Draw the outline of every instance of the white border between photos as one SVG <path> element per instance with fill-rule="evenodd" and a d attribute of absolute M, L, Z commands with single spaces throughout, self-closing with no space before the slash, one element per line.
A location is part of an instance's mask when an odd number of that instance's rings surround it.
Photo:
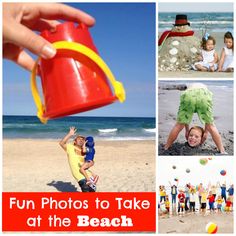
<path fill-rule="evenodd" d="M 215 1 L 207 0 L 209 1 L 203 0 L 194 1 L 184 0 L 159 0 L 157 5 L 156 18 L 156 37 L 158 40 L 158 4 L 161 3 L 204 3 L 206 2 L 211 3 L 209 2 L 218 3 L 233 3 L 234 23 L 234 42 L 235 44 L 236 20 L 236 4 L 234 1 L 230 0 L 225 1 L 221 0 L 213 0 Z M 156 127 L 158 133 L 158 81 L 162 81 L 175 80 L 175 78 L 163 78 L 159 79 L 158 76 L 158 47 L 156 47 L 156 84 L 157 82 L 156 88 L 156 92 L 157 96 L 156 101 Z M 234 85 L 233 98 L 234 120 L 233 124 L 234 136 L 234 140 L 235 138 L 236 111 L 236 105 L 235 107 L 236 101 L 236 97 L 235 93 L 236 89 L 236 72 L 234 72 L 234 74 L 233 78 L 220 78 L 220 80 L 224 81 L 228 80 L 232 80 Z M 157 154 L 156 173 L 156 200 L 158 205 L 158 189 L 157 187 L 159 186 L 158 181 L 158 149 L 158 145 L 159 141 L 158 138 L 158 134 L 156 136 L 156 150 Z M 235 234 L 236 230 L 235 215 L 236 217 L 235 207 L 234 205 L 234 217 L 233 215 L 234 227 L 233 231 L 234 233 L 230 234 L 226 234 L 229 235 L 233 235 Z M 236 163 L 234 159 L 235 157 L 236 144 L 234 141 L 234 155 L 228 158 L 232 158 L 232 163 L 235 168 L 235 163 Z M 199 78 L 195 78 L 194 79 L 204 81 L 209 80 L 219 80 L 219 78 L 205 78 L 203 79 Z M 158 214 L 157 216 L 157 234 L 160 235 L 168 235 L 166 234 L 159 234 L 158 231 Z M 235 178 L 236 180 L 236 174 L 234 174 L 232 179 L 234 184 L 236 183 Z M 193 79 L 193 78 L 184 78 L 181 80 L 193 80 Z M 183 234 L 177 233 L 179 234 L 171 234 L 174 235 L 185 235 Z M 234 58 L 234 68 L 236 63 Z M 198 234 L 192 234 L 191 232 L 191 235 L 200 235 Z M 209 235 L 206 233 L 204 234 L 200 234 L 203 235 Z M 221 235 L 226 235 L 224 234 L 218 234 Z"/>

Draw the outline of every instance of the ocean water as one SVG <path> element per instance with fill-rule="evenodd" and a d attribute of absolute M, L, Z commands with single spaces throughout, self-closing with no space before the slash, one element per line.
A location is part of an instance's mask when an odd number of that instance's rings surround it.
<path fill-rule="evenodd" d="M 206 28 L 208 30 L 206 31 L 217 32 L 224 32 L 229 31 L 233 32 L 233 13 L 215 13 L 210 12 L 212 13 L 186 13 L 188 17 L 188 21 L 189 21 L 193 30 L 205 31 Z M 162 12 L 164 13 L 159 13 L 158 17 L 159 19 L 159 32 L 163 32 L 163 31 L 171 29 L 175 21 L 175 17 L 177 13 L 170 13 Z"/>
<path fill-rule="evenodd" d="M 201 81 L 203 80 L 193 80 L 195 81 L 189 80 L 171 80 L 167 81 L 159 81 L 158 84 L 159 88 L 164 87 L 168 85 L 179 85 L 181 84 L 186 85 L 196 83 L 202 83 L 206 85 L 209 89 L 212 88 L 217 88 L 226 89 L 232 90 L 234 85 L 233 81 L 232 80 L 228 80 L 220 81 L 214 80 L 210 81 L 212 80 L 205 81 L 207 80 Z"/>
<path fill-rule="evenodd" d="M 36 116 L 3 116 L 3 138 L 18 138 L 41 139 L 60 139 L 64 137 L 69 130 L 69 127 L 73 126 L 77 128 L 77 133 L 86 136 L 93 136 L 97 140 L 155 140 L 155 118 L 148 118 L 104 117 L 77 117 L 73 116 L 60 119 L 51 120 L 45 125 L 41 124 Z"/>

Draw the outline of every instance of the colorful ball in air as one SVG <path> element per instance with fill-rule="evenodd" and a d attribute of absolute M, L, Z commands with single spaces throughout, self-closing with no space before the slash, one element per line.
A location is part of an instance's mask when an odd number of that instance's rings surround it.
<path fill-rule="evenodd" d="M 187 173 L 190 173 L 190 169 L 188 167 L 186 170 Z"/>
<path fill-rule="evenodd" d="M 212 160 L 212 157 L 209 157 L 208 160 Z"/>
<path fill-rule="evenodd" d="M 174 169 L 176 169 L 176 166 L 174 165 L 171 167 Z"/>
<path fill-rule="evenodd" d="M 221 170 L 220 173 L 223 177 L 224 176 L 226 175 L 226 171 L 225 170 Z"/>
<path fill-rule="evenodd" d="M 178 181 L 178 178 L 175 178 L 174 181 Z"/>
<path fill-rule="evenodd" d="M 201 165 L 206 165 L 208 163 L 208 159 L 206 158 L 201 158 L 199 161 Z"/>
<path fill-rule="evenodd" d="M 206 226 L 206 232 L 209 234 L 215 234 L 217 232 L 218 228 L 218 227 L 215 223 L 211 222 L 209 222 Z"/>

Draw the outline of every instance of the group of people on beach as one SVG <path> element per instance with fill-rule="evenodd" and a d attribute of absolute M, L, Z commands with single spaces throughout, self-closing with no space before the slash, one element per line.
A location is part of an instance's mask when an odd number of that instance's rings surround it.
<path fill-rule="evenodd" d="M 215 38 L 207 33 L 206 33 L 202 39 L 201 46 L 201 54 L 198 59 L 199 61 L 194 64 L 193 67 L 194 70 L 215 72 L 215 71 L 220 72 L 233 72 L 234 70 L 234 39 L 232 33 L 228 31 L 224 35 L 224 42 L 225 46 L 223 48 L 221 52 L 220 59 L 215 49 L 216 42 Z"/>
<path fill-rule="evenodd" d="M 233 211 L 233 205 L 234 187 L 233 183 L 227 190 L 226 183 L 221 184 L 218 182 L 214 185 L 209 184 L 207 187 L 204 187 L 202 183 L 196 186 L 192 185 L 189 183 L 182 187 L 178 187 L 178 183 L 172 185 L 169 181 L 170 194 L 168 194 L 164 185 L 159 185 L 159 194 L 160 198 L 159 207 L 159 211 L 160 215 L 173 213 L 171 214 L 175 215 L 177 211 L 178 214 L 186 212 L 194 212 L 194 213 L 198 210 L 201 214 L 205 215 L 207 209 L 211 213 L 216 212 L 220 213 L 225 212 L 229 212 Z M 169 195 L 171 195 L 171 202 L 169 196 Z"/>

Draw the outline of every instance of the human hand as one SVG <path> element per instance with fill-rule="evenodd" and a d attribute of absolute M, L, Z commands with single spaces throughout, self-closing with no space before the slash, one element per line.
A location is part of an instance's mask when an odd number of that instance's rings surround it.
<path fill-rule="evenodd" d="M 58 19 L 76 22 L 82 22 L 88 26 L 94 25 L 95 19 L 84 12 L 66 5 L 55 3 L 3 3 L 3 57 L 13 61 L 22 67 L 30 71 L 32 70 L 34 63 L 34 59 L 24 50 L 26 49 L 39 56 L 45 59 L 49 59 L 55 56 L 56 50 L 48 41 L 32 31 L 39 31 L 48 30 L 53 31 L 58 23 Z"/>
<path fill-rule="evenodd" d="M 70 127 L 70 130 L 68 134 L 71 136 L 75 135 L 77 130 L 75 127 Z"/>

